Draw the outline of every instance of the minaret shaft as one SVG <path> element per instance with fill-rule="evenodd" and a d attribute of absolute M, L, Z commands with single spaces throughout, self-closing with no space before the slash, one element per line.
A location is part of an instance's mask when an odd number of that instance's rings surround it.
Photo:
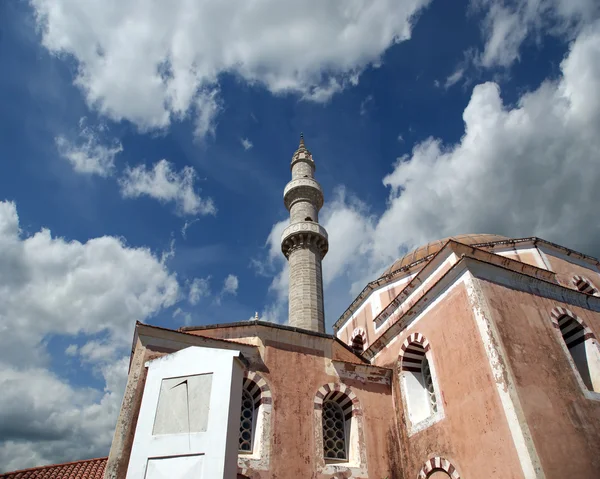
<path fill-rule="evenodd" d="M 300 144 L 292 159 L 292 179 L 286 186 L 284 192 L 284 202 L 290 213 L 290 224 L 284 231 L 282 237 L 282 251 L 288 260 L 289 264 L 289 326 L 320 332 L 325 332 L 322 271 L 322 260 L 328 249 L 328 239 L 326 230 L 318 223 L 318 213 L 323 204 L 323 194 L 320 186 L 314 178 L 315 165 L 312 156 L 305 146 L 302 136 Z"/>

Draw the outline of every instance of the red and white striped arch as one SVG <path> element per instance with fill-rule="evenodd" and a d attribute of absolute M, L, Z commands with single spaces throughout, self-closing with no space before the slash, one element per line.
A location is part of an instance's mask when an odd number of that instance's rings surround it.
<path fill-rule="evenodd" d="M 246 370 L 244 373 L 243 387 L 248 390 L 255 402 L 255 407 L 257 407 L 261 404 L 272 404 L 272 398 L 270 389 L 264 378 L 259 374 L 255 372 Z"/>
<path fill-rule="evenodd" d="M 400 367 L 402 371 L 411 371 L 420 372 L 421 370 L 423 359 L 430 348 L 429 341 L 420 333 L 413 333 L 408 336 L 402 344 L 399 356 Z"/>
<path fill-rule="evenodd" d="M 575 275 L 571 280 L 574 285 L 577 289 L 577 290 L 586 294 L 594 295 L 598 295 L 599 293 L 598 291 L 589 279 L 578 275 Z"/>
<path fill-rule="evenodd" d="M 361 414 L 361 412 L 358 398 L 355 394 L 349 387 L 342 383 L 329 383 L 320 387 L 315 396 L 314 401 L 314 409 L 322 409 L 324 400 L 333 400 L 339 403 L 344 413 L 345 418 L 352 416 L 356 416 Z"/>
<path fill-rule="evenodd" d="M 418 475 L 416 479 L 426 479 L 430 476 L 432 472 L 439 471 L 443 471 L 447 473 L 452 479 L 460 479 L 460 475 L 457 470 L 455 466 L 446 459 L 438 456 L 432 458 L 425 462 Z"/>
<path fill-rule="evenodd" d="M 563 307 L 557 306 L 552 310 L 551 315 L 551 319 L 553 324 L 555 328 L 561 331 L 561 327 L 565 327 L 564 326 L 565 321 L 574 321 L 578 323 L 583 329 L 583 341 L 591 338 L 596 339 L 596 338 L 592 330 L 587 326 L 585 322 L 569 309 Z"/>
<path fill-rule="evenodd" d="M 354 349 L 362 351 L 366 346 L 367 342 L 367 338 L 366 331 L 362 328 L 359 327 L 354 329 L 350 339 L 349 346 Z"/>

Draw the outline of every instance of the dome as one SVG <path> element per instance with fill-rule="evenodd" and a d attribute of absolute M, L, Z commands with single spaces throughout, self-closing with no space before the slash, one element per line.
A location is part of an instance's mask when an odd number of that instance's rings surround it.
<path fill-rule="evenodd" d="M 427 243 L 406 254 L 393 263 L 392 266 L 385 270 L 381 276 L 384 276 L 403 267 L 407 266 L 439 251 L 447 241 L 452 240 L 468 245 L 472 245 L 495 242 L 508 240 L 509 238 L 500 235 L 486 234 L 464 234 L 444 238 Z"/>

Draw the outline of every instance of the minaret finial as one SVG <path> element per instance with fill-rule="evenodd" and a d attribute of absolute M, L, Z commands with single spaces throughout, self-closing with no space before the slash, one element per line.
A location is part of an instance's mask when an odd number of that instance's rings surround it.
<path fill-rule="evenodd" d="M 300 140 L 299 147 L 303 147 L 305 146 L 304 141 L 304 137 L 302 131 L 300 135 Z"/>

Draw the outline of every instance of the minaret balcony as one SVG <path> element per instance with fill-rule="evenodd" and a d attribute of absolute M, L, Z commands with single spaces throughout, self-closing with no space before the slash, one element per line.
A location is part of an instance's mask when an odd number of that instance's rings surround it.
<path fill-rule="evenodd" d="M 284 190 L 284 202 L 287 209 L 289 210 L 294 202 L 300 200 L 312 202 L 319 210 L 322 207 L 324 199 L 323 193 L 321 187 L 317 181 L 311 178 L 299 178 L 291 181 L 287 184 Z"/>
<path fill-rule="evenodd" d="M 290 252 L 297 247 L 306 247 L 314 244 L 320 251 L 323 258 L 328 250 L 328 235 L 326 230 L 320 224 L 309 221 L 294 223 L 285 228 L 282 234 L 281 241 L 281 245 L 282 251 L 287 258 Z"/>

